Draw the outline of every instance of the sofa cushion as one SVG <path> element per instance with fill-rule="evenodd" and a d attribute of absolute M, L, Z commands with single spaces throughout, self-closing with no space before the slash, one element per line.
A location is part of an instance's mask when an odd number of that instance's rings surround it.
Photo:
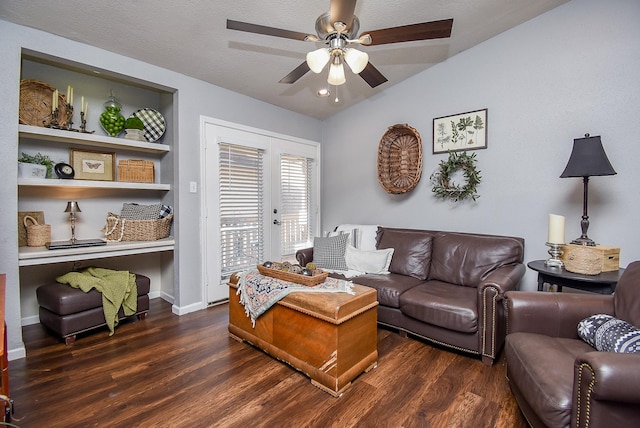
<path fill-rule="evenodd" d="M 438 280 L 454 284 L 475 287 L 494 270 L 502 266 L 522 262 L 524 248 L 521 240 L 516 238 L 448 232 L 438 232 L 433 239 L 433 252 L 429 274 L 429 279 Z"/>
<path fill-rule="evenodd" d="M 348 268 L 344 257 L 349 233 L 345 234 L 340 234 L 334 237 L 320 238 L 318 237 L 314 238 L 314 243 L 313 260 L 317 267 L 320 268 L 334 270 L 347 270 Z"/>
<path fill-rule="evenodd" d="M 607 314 L 596 314 L 583 319 L 578 325 L 578 335 L 587 343 L 599 351 L 608 352 L 635 353 L 640 353 L 640 330 L 634 326 L 624 321 Z"/>
<path fill-rule="evenodd" d="M 418 279 L 425 280 L 429 274 L 431 256 L 432 252 L 432 235 L 430 232 L 415 230 L 406 230 L 379 228 L 377 249 L 393 248 L 394 252 L 389 269 L 390 272 L 414 277 Z"/>
<path fill-rule="evenodd" d="M 478 329 L 478 300 L 476 290 L 468 287 L 457 287 L 441 281 L 427 281 L 408 290 L 399 296 L 399 306 L 402 313 L 413 318 L 426 323 L 465 333 L 476 333 Z"/>
<path fill-rule="evenodd" d="M 364 285 L 373 288 L 377 290 L 377 297 L 380 305 L 395 308 L 399 308 L 399 298 L 404 292 L 423 282 L 416 278 L 408 276 L 391 273 L 387 275 L 373 274 L 362 275 L 352 279 L 354 283 Z"/>
<path fill-rule="evenodd" d="M 505 350 L 509 380 L 524 397 L 525 401 L 531 406 L 535 414 L 539 415 L 546 426 L 570 426 L 574 377 L 574 363 L 577 356 L 586 352 L 593 351 L 593 348 L 581 340 L 553 337 L 531 333 L 510 333 L 506 339 Z M 540 362 L 549 362 L 544 364 Z"/>

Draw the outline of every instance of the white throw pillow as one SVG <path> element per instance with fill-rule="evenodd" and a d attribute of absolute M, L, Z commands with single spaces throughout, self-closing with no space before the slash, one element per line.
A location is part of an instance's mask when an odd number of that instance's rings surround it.
<path fill-rule="evenodd" d="M 336 231 L 347 231 L 351 232 L 354 228 L 358 230 L 357 235 L 356 245 L 351 244 L 358 249 L 371 251 L 376 249 L 376 240 L 378 225 L 369 225 L 347 224 L 344 224 L 337 226 Z"/>
<path fill-rule="evenodd" d="M 354 270 L 366 273 L 381 274 L 388 274 L 391 261 L 393 255 L 394 249 L 390 248 L 381 250 L 361 250 L 347 244 L 345 254 L 345 260 L 349 270 Z"/>
<path fill-rule="evenodd" d="M 333 237 L 344 234 L 350 235 L 346 243 L 352 246 L 358 248 L 359 244 L 360 234 L 359 229 L 349 229 L 351 230 L 346 230 L 332 231 L 327 233 L 326 237 Z"/>

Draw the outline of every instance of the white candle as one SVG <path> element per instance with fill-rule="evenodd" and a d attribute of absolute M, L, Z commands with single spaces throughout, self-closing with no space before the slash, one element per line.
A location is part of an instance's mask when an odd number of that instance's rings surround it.
<path fill-rule="evenodd" d="M 52 101 L 51 108 L 52 114 L 55 110 L 55 106 L 56 98 L 55 89 L 52 94 Z"/>
<path fill-rule="evenodd" d="M 58 103 L 59 93 L 57 89 L 55 91 L 54 89 L 53 100 L 53 106 L 54 110 L 57 109 L 58 109 Z"/>
<path fill-rule="evenodd" d="M 73 87 L 70 87 L 70 93 L 68 102 L 70 106 L 73 106 Z"/>
<path fill-rule="evenodd" d="M 554 244 L 565 244 L 565 217 L 563 216 L 553 214 L 549 214 L 549 219 L 548 242 Z"/>
<path fill-rule="evenodd" d="M 85 97 L 81 96 L 81 105 L 80 109 L 83 114 L 85 113 L 84 108 L 84 98 Z"/>

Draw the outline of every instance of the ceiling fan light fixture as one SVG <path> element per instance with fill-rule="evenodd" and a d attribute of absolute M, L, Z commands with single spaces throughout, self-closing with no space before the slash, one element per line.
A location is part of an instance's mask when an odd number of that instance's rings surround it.
<path fill-rule="evenodd" d="M 370 34 L 362 34 L 357 40 L 357 42 L 364 45 L 368 45 L 372 43 L 372 38 Z"/>
<path fill-rule="evenodd" d="M 335 61 L 335 62 L 331 64 L 327 81 L 331 85 L 338 86 L 344 84 L 346 81 L 343 64 L 339 61 Z"/>
<path fill-rule="evenodd" d="M 315 73 L 320 73 L 331 58 L 331 54 L 327 48 L 322 48 L 309 52 L 306 56 L 306 60 L 307 64 L 311 70 Z"/>
<path fill-rule="evenodd" d="M 364 70 L 368 63 L 369 59 L 368 54 L 352 48 L 347 49 L 344 55 L 344 59 L 351 69 L 353 73 L 358 74 Z"/>

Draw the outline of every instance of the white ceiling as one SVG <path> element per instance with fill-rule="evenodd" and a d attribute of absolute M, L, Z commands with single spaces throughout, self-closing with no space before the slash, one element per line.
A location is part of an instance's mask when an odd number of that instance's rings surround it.
<path fill-rule="evenodd" d="M 307 52 L 322 45 L 226 29 L 226 18 L 235 20 L 313 34 L 316 18 L 329 10 L 329 0 L 235 0 L 231 1 L 211 0 L 63 0 L 0 0 L 0 19 L 41 30 L 98 47 L 206 81 L 218 86 L 315 118 L 324 119 L 349 106 L 368 98 L 405 79 L 568 1 L 560 0 L 358 0 L 355 12 L 360 21 L 360 32 L 449 18 L 454 18 L 451 39 L 399 43 L 361 48 L 369 54 L 371 63 L 390 81 L 372 89 L 358 76 L 346 70 L 347 82 L 338 88 L 339 103 L 334 102 L 334 94 L 328 98 L 317 98 L 316 91 L 326 85 L 327 70 L 317 75 L 310 72 L 292 85 L 277 82 L 303 62 Z"/>

